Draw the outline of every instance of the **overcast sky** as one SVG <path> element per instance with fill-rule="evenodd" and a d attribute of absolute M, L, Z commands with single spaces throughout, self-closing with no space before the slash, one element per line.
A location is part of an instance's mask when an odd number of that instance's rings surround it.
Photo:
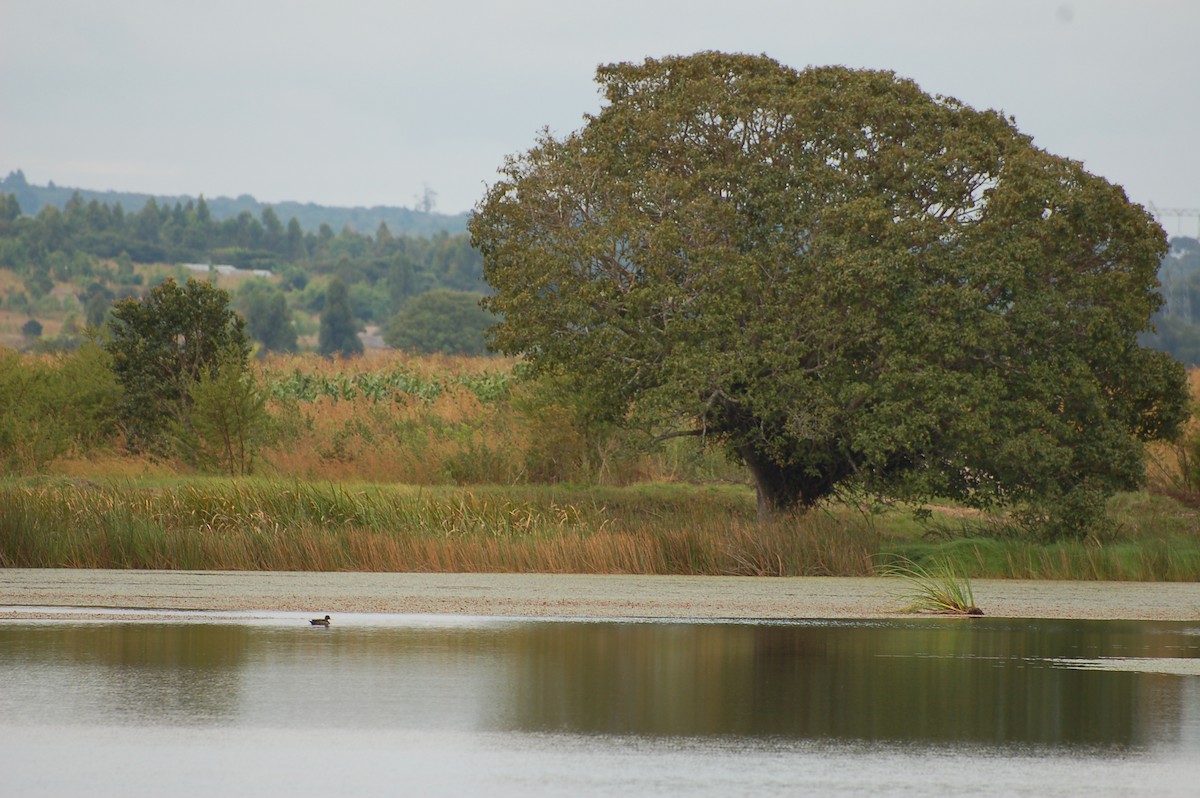
<path fill-rule="evenodd" d="M 590 0 L 434 0 L 205 0 L 0 0 L 0 177 L 20 167 L 31 182 L 165 194 L 252 195 L 263 201 L 299 200 L 338 205 L 414 205 L 427 186 L 436 192 L 439 211 L 469 210 L 506 156 L 529 148 L 540 127 L 566 134 L 600 106 L 593 70 L 600 64 L 711 50 L 764 53 L 792 67 L 829 64 L 888 69 L 915 80 L 927 91 L 1016 116 L 1018 126 L 1046 150 L 1083 161 L 1089 170 L 1124 186 L 1133 200 L 1163 208 L 1200 208 L 1200 3 L 1189 0 L 993 0 L 827 0 Z"/>

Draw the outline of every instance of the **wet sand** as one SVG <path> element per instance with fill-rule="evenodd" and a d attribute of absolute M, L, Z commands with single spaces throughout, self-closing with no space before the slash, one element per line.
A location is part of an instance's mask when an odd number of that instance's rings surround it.
<path fill-rule="evenodd" d="M 894 617 L 904 615 L 911 600 L 904 581 L 896 578 L 778 578 L 614 576 L 587 575 L 145 571 L 60 569 L 0 569 L 0 620 L 74 616 L 84 608 L 90 617 L 105 617 L 107 610 L 126 618 L 128 609 L 150 618 L 157 611 L 293 611 L 311 613 L 384 613 L 577 618 L 798 619 Z M 1146 583 L 973 580 L 975 601 L 989 617 L 1054 618 L 1200 621 L 1200 583 Z"/>

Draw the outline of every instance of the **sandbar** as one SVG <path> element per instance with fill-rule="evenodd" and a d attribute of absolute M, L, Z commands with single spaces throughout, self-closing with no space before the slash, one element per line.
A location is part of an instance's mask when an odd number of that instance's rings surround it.
<path fill-rule="evenodd" d="M 911 591 L 901 578 L 660 576 L 553 574 L 179 571 L 63 569 L 0 569 L 0 620 L 65 617 L 84 608 L 92 617 L 123 616 L 134 609 L 151 618 L 156 611 L 291 611 L 311 613 L 379 613 L 566 618 L 725 619 L 810 619 L 887 618 L 910 615 Z M 1018 580 L 972 580 L 975 601 L 988 617 L 1200 621 L 1200 583 L 1168 583 Z"/>

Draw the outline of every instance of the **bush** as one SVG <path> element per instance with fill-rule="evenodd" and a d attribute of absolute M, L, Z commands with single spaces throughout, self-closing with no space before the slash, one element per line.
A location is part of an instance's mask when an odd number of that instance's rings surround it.
<path fill-rule="evenodd" d="M 191 392 L 193 385 L 205 376 L 214 376 L 219 364 L 232 360 L 245 371 L 250 347 L 244 320 L 229 308 L 229 294 L 209 283 L 189 278 L 184 288 L 169 277 L 143 300 L 128 298 L 113 304 L 106 350 L 111 354 L 114 372 L 125 393 L 121 413 L 130 445 L 134 449 L 164 450 L 164 434 L 173 423 L 188 426 L 192 402 Z"/>
<path fill-rule="evenodd" d="M 0 350 L 0 471 L 7 473 L 30 473 L 42 471 L 55 459 L 72 452 L 82 453 L 101 445 L 113 431 L 119 390 L 101 349 L 86 344 L 79 352 L 56 358 L 23 358 L 13 350 Z"/>
<path fill-rule="evenodd" d="M 486 353 L 485 331 L 494 323 L 496 317 L 479 306 L 482 295 L 469 292 L 439 290 L 424 293 L 410 299 L 389 324 L 384 336 L 387 343 L 396 348 L 425 354 L 439 352 L 448 354 L 479 355 Z"/>

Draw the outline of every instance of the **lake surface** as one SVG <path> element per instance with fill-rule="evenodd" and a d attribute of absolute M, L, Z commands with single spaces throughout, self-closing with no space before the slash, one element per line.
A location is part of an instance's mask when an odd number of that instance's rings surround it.
<path fill-rule="evenodd" d="M 385 795 L 1014 795 L 1193 795 L 1200 780 L 1200 624 L 1089 621 L 923 620 L 764 623 L 563 621 L 345 614 L 324 630 L 293 614 L 180 614 L 170 622 L 91 620 L 82 612 L 78 621 L 0 622 L 0 740 L 6 759 L 3 794 L 16 796 Z"/>

